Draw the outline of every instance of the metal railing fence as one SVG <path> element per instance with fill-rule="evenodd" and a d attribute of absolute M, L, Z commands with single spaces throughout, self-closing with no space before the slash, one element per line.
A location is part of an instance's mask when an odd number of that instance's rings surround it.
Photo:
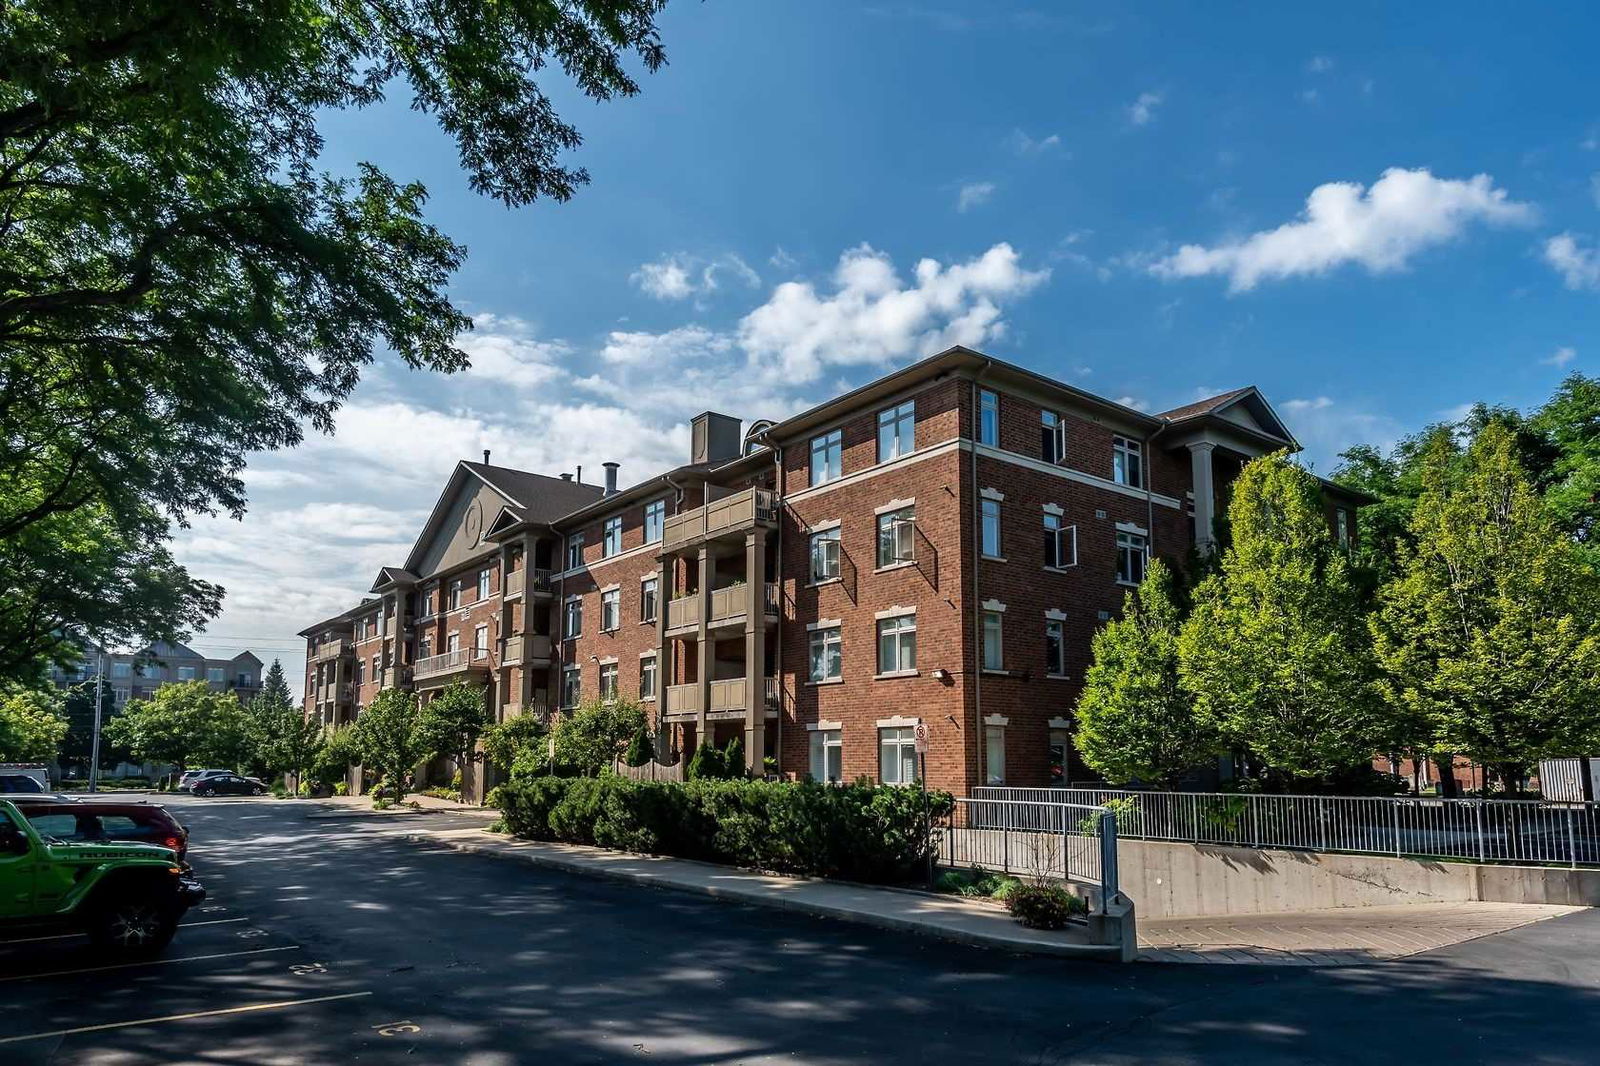
<path fill-rule="evenodd" d="M 1106 807 L 1078 803 L 956 797 L 951 813 L 939 825 L 938 861 L 947 867 L 976 867 L 1019 875 L 1093 882 L 1102 887 L 1102 900 L 1117 894 L 1117 822 Z"/>
<path fill-rule="evenodd" d="M 1357 853 L 1537 865 L 1600 865 L 1600 803 L 1553 803 L 1537 800 L 1458 799 L 1155 792 L 1107 789 L 988 787 L 974 789 L 974 799 L 1038 805 L 1042 823 L 1054 818 L 1051 809 L 1064 803 L 1114 809 L 1118 833 L 1125 838 L 1264 848 Z"/>

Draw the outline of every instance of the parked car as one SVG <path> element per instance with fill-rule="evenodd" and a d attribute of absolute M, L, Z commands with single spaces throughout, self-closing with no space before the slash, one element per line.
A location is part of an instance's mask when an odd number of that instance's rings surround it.
<path fill-rule="evenodd" d="M 128 954 L 157 953 L 169 943 L 184 912 L 205 898 L 203 885 L 179 864 L 174 850 L 160 845 L 105 840 L 71 841 L 38 829 L 15 803 L 0 799 L 0 932 L 63 928 L 87 932 L 97 946 Z"/>
<path fill-rule="evenodd" d="M 193 784 L 191 790 L 195 796 L 233 795 L 265 795 L 269 790 L 268 784 L 260 780 L 230 773 L 202 778 Z"/>
<path fill-rule="evenodd" d="M 233 771 L 218 769 L 186 770 L 180 778 L 176 787 L 177 791 L 192 791 L 197 782 L 206 778 L 230 775 L 234 775 Z"/>
<path fill-rule="evenodd" d="M 37 778 L 31 775 L 19 772 L 0 773 L 0 794 L 37 794 L 47 792 L 47 786 L 41 784 Z"/>
<path fill-rule="evenodd" d="M 49 791 L 51 787 L 49 769 L 44 764 L 32 763 L 0 763 L 0 782 L 8 778 L 23 777 L 31 778 L 40 786 L 38 791 Z M 33 791 L 35 790 L 22 787 L 8 789 L 0 783 L 0 792 L 9 791 Z"/>
<path fill-rule="evenodd" d="M 173 850 L 181 862 L 186 859 L 189 832 L 165 808 L 157 804 L 88 798 L 69 798 L 64 802 L 53 797 L 16 797 L 12 801 L 41 833 L 68 842 L 99 841 L 126 841 L 159 845 Z"/>

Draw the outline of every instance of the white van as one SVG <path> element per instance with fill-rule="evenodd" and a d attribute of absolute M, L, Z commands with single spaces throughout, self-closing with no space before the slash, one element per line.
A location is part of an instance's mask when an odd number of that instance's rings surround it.
<path fill-rule="evenodd" d="M 40 791 L 47 792 L 52 791 L 48 768 L 44 764 L 36 763 L 0 763 L 0 775 L 9 777 L 20 776 L 28 777 L 38 782 L 40 786 Z"/>

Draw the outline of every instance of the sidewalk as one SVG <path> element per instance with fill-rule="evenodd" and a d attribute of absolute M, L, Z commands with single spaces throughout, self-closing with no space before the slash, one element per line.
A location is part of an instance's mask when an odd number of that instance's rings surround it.
<path fill-rule="evenodd" d="M 440 844 L 462 852 L 492 856 L 584 876 L 602 877 L 648 887 L 699 894 L 848 921 L 991 948 L 1096 961 L 1119 961 L 1119 948 L 1091 943 L 1086 929 L 1078 924 L 1064 931 L 1029 930 L 1016 923 L 1003 908 L 958 897 L 760 873 L 684 859 L 643 856 L 582 846 L 524 840 L 471 828 L 429 831 L 415 826 L 407 837 L 416 842 Z"/>

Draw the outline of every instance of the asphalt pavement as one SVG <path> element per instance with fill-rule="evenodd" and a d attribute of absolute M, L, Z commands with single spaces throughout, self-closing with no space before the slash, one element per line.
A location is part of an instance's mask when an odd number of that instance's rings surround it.
<path fill-rule="evenodd" d="M 321 809 L 303 800 L 179 798 L 169 804 L 192 830 L 191 860 L 211 891 L 160 960 L 113 968 L 76 937 L 0 944 L 0 1063 L 12 1064 L 279 1063 L 545 1064 L 644 1061 L 679 1063 L 1282 1063 L 1595 1063 L 1600 1056 L 1600 915 L 1590 910 L 1397 961 L 1346 967 L 1111 965 L 1014 956 L 850 924 L 568 875 L 405 840 L 417 823 L 440 828 L 481 824 L 481 817 L 447 814 L 307 816 Z"/>

